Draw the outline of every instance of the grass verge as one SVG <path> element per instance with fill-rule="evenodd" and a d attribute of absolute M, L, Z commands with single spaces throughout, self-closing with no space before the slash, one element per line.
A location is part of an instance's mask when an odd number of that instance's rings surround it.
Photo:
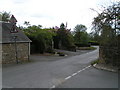
<path fill-rule="evenodd" d="M 97 48 L 95 47 L 80 47 L 77 49 L 82 50 L 95 50 Z"/>
<path fill-rule="evenodd" d="M 96 60 L 91 62 L 91 65 L 98 64 L 99 63 L 99 59 Z"/>

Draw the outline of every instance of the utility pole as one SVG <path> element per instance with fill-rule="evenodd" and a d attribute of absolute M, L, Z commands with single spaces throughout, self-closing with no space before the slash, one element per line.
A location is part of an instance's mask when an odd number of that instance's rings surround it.
<path fill-rule="evenodd" d="M 17 45 L 16 41 L 17 37 L 18 36 L 14 35 L 15 47 L 15 55 L 17 65 L 18 63 L 18 58 L 17 49 Z"/>

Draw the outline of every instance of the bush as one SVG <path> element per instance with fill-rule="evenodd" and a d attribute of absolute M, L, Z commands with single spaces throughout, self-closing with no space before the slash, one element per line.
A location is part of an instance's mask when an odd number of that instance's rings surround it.
<path fill-rule="evenodd" d="M 74 44 L 78 47 L 90 47 L 92 45 L 88 44 Z"/>
<path fill-rule="evenodd" d="M 52 52 L 52 46 L 53 36 L 55 36 L 55 34 L 52 30 L 54 29 L 42 29 L 38 27 L 40 26 L 36 26 L 32 25 L 34 26 L 29 26 L 28 28 L 23 30 L 28 37 L 32 40 L 31 47 L 31 53 L 41 53 L 48 52 Z"/>

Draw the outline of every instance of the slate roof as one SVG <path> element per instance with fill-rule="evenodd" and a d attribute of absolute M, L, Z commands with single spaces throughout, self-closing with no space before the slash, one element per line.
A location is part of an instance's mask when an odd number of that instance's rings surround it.
<path fill-rule="evenodd" d="M 1 28 L 0 30 L 2 30 L 2 38 L 2 42 L 0 40 L 0 43 L 10 43 L 14 43 L 15 41 L 14 36 L 17 36 L 16 41 L 17 42 L 32 42 L 21 30 L 17 28 L 17 31 L 19 32 L 15 33 L 11 33 L 11 31 L 12 25 L 10 23 L 4 22 L 0 22 L 0 24 L 2 27 L 2 29 Z M 1 32 L 1 31 L 0 31 L 0 32 Z"/>

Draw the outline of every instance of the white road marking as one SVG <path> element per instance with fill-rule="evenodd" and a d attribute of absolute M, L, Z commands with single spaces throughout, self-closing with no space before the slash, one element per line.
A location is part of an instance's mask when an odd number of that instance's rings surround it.
<path fill-rule="evenodd" d="M 74 76 L 78 74 L 79 73 L 73 73 L 72 76 Z"/>
<path fill-rule="evenodd" d="M 88 66 L 80 70 L 75 73 L 74 73 L 70 76 L 66 77 L 64 82 L 69 79 L 81 72 L 85 70 L 86 70 L 86 69 L 91 67 L 91 65 Z M 56 86 L 54 84 L 51 88 L 52 90 L 52 88 L 56 88 Z"/>
<path fill-rule="evenodd" d="M 87 68 L 84 68 L 80 71 L 83 71 Z"/>
<path fill-rule="evenodd" d="M 64 79 L 67 80 L 71 78 L 73 76 L 69 76 Z"/>
<path fill-rule="evenodd" d="M 97 64 L 92 65 L 95 67 L 96 65 Z"/>
<path fill-rule="evenodd" d="M 79 71 L 76 72 L 79 73 L 83 70 L 79 70 Z"/>
<path fill-rule="evenodd" d="M 55 85 L 54 85 L 50 88 L 55 88 Z"/>
<path fill-rule="evenodd" d="M 72 74 L 72 75 L 65 78 L 65 80 L 67 80 L 81 72 L 85 70 L 90 67 L 92 66 L 90 65 L 86 67 L 81 70 L 77 71 L 77 72 Z"/>
<path fill-rule="evenodd" d="M 84 68 L 86 68 L 86 69 L 92 66 L 90 65 Z"/>
<path fill-rule="evenodd" d="M 76 72 L 79 73 L 92 66 L 90 65 L 86 67 L 81 70 L 80 70 Z"/>

